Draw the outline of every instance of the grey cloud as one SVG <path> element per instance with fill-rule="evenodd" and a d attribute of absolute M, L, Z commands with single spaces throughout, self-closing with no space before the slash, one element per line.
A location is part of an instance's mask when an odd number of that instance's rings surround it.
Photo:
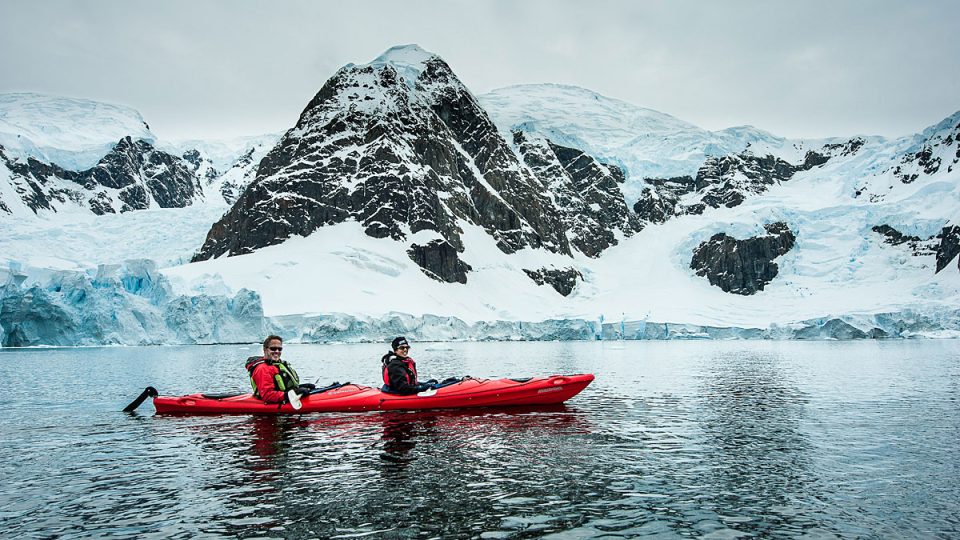
<path fill-rule="evenodd" d="M 2 0 L 0 12 L 0 92 L 29 90 L 111 101 L 136 107 L 161 137 L 219 136 L 279 131 L 289 127 L 324 81 L 346 62 L 364 63 L 394 44 L 416 43 L 443 56 L 476 94 L 506 85 L 543 82 L 574 84 L 645 107 L 656 109 L 713 130 L 748 123 L 784 136 L 824 136 L 862 133 L 900 135 L 924 128 L 960 108 L 960 56 L 953 33 L 960 22 L 960 3 L 949 1 L 906 3 L 893 1 L 725 2 L 508 1 L 316 2 L 190 1 L 142 2 L 25 2 Z"/>

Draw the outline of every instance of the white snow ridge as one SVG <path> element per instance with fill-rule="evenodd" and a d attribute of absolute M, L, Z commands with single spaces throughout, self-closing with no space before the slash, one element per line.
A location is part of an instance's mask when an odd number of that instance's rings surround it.
<path fill-rule="evenodd" d="M 29 93 L 0 94 L 0 142 L 9 157 L 29 157 L 56 164 L 68 170 L 79 170 L 91 167 L 102 157 L 122 138 L 128 136 L 135 140 L 142 140 L 153 143 L 156 138 L 140 114 L 132 108 L 84 99 L 69 98 Z"/>
<path fill-rule="evenodd" d="M 414 45 L 393 47 L 371 62 L 339 69 L 287 133 L 216 141 L 157 141 L 136 110 L 90 101 L 25 94 L 0 95 L 0 345 L 5 346 L 251 342 L 270 330 L 299 341 L 370 341 L 401 333 L 415 339 L 454 340 L 509 339 L 840 339 L 960 337 L 960 112 L 919 133 L 898 138 L 868 137 L 792 141 L 746 125 L 710 132 L 677 118 L 574 87 L 547 84 L 508 87 L 475 98 L 439 57 Z M 108 156 L 123 138 L 150 143 L 150 152 L 124 154 L 137 166 L 118 169 Z M 197 256 L 212 237 L 227 247 L 210 257 Z M 171 201 L 190 173 L 191 201 Z M 119 170 L 143 175 L 129 180 Z"/>

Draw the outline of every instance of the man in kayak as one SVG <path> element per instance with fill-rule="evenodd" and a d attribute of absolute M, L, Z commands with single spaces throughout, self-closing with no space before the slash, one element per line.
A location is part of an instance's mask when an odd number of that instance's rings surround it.
<path fill-rule="evenodd" d="M 270 335 L 263 341 L 263 355 L 247 358 L 246 365 L 255 396 L 267 403 L 294 403 L 299 402 L 299 397 L 307 393 L 311 385 L 300 385 L 299 376 L 292 366 L 280 359 L 282 352 L 282 338 L 275 335 Z"/>
<path fill-rule="evenodd" d="M 410 346 L 405 337 L 400 336 L 391 341 L 391 350 L 382 357 L 384 387 L 383 390 L 390 393 L 405 395 L 413 394 L 433 388 L 436 381 L 428 383 L 418 383 L 415 361 L 409 355 Z"/>

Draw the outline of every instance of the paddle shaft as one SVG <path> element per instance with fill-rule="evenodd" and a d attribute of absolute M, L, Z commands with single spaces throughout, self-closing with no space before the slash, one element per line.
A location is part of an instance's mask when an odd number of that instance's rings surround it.
<path fill-rule="evenodd" d="M 123 409 L 123 412 L 132 412 L 138 407 L 149 397 L 154 397 L 158 396 L 158 392 L 155 388 L 148 386 L 144 390 L 136 399 Z"/>

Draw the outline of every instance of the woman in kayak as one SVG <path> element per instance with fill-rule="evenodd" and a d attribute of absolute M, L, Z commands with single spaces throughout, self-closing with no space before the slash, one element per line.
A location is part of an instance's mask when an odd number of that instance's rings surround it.
<path fill-rule="evenodd" d="M 282 403 L 298 400 L 299 396 L 307 393 L 312 385 L 307 384 L 301 385 L 299 381 L 299 376 L 292 366 L 280 359 L 282 351 L 282 338 L 275 335 L 270 335 L 263 341 L 263 355 L 259 357 L 255 356 L 247 359 L 246 365 L 254 392 L 254 396 L 268 403 Z M 289 395 L 292 391 L 296 396 Z"/>
<path fill-rule="evenodd" d="M 391 341 L 391 351 L 385 354 L 382 358 L 383 379 L 385 384 L 383 390 L 390 393 L 405 395 L 414 394 L 434 387 L 432 383 L 418 383 L 415 361 L 409 355 L 410 346 L 405 337 L 400 336 Z"/>

